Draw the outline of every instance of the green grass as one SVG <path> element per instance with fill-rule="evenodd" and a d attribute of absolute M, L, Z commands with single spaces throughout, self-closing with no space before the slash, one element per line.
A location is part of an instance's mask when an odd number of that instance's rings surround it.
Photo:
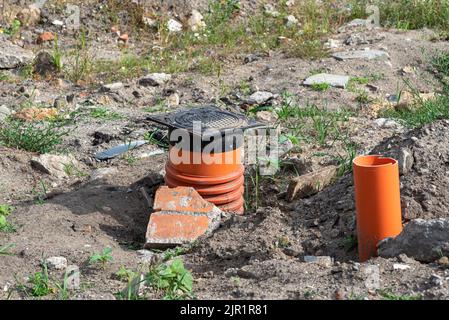
<path fill-rule="evenodd" d="M 3 124 L 3 125 L 0 129 L 0 145 L 1 145 L 11 148 L 17 148 L 32 152 L 44 153 L 48 153 L 55 150 L 62 142 L 62 137 L 68 133 L 67 131 L 62 129 L 60 124 L 53 122 L 24 122 L 12 120 Z"/>
<path fill-rule="evenodd" d="M 102 269 L 106 269 L 105 268 L 107 264 L 108 263 L 113 261 L 113 257 L 111 256 L 112 250 L 112 249 L 107 247 L 106 249 L 105 247 L 101 253 L 94 253 L 89 259 L 89 264 L 93 265 L 97 265 L 97 264 L 101 265 Z"/>
<path fill-rule="evenodd" d="M 145 276 L 146 284 L 154 289 L 162 291 L 164 295 L 163 298 L 166 300 L 177 300 L 190 298 L 192 297 L 193 283 L 193 278 L 190 272 L 185 268 L 181 259 L 175 258 L 170 264 L 162 264 L 155 267 Z"/>
<path fill-rule="evenodd" d="M 10 205 L 0 205 L 0 232 L 3 232 L 8 233 L 13 232 L 16 230 L 14 226 L 14 225 L 7 221 L 7 217 L 12 213 L 13 209 Z"/>
<path fill-rule="evenodd" d="M 449 30 L 449 2 L 446 0 L 422 0 L 418 1 L 410 0 L 376 0 L 372 1 L 364 0 L 351 0 L 353 17 L 366 17 L 365 9 L 368 4 L 373 4 L 379 7 L 380 15 L 380 21 L 383 26 L 399 28 L 400 29 L 420 29 L 425 27 L 445 30 Z"/>
<path fill-rule="evenodd" d="M 15 245 L 11 243 L 9 244 L 5 244 L 7 245 L 0 246 L 0 255 L 12 255 L 12 252 L 11 254 L 10 249 L 12 249 Z"/>
<path fill-rule="evenodd" d="M 127 27 L 136 30 L 135 38 L 144 37 L 155 44 L 146 54 L 140 55 L 129 54 L 125 49 L 120 60 L 107 60 L 92 61 L 86 52 L 88 42 L 85 34 L 81 34 L 78 49 L 67 55 L 78 63 L 70 63 L 65 72 L 66 77 L 74 82 L 78 80 L 92 81 L 94 76 L 107 81 L 117 81 L 142 75 L 147 72 L 156 72 L 177 73 L 189 71 L 197 71 L 204 74 L 220 74 L 223 66 L 243 53 L 266 52 L 277 49 L 284 51 L 288 56 L 315 59 L 325 57 L 328 53 L 323 44 L 326 36 L 351 17 L 351 13 L 335 11 L 333 1 L 327 0 L 318 3 L 312 0 L 307 0 L 299 2 L 287 10 L 284 2 L 279 3 L 280 16 L 274 17 L 265 15 L 262 8 L 253 15 L 243 18 L 237 18 L 239 11 L 239 2 L 234 0 L 211 0 L 203 14 L 206 25 L 205 29 L 198 32 L 194 32 L 186 30 L 180 33 L 170 33 L 167 29 L 167 17 L 155 16 L 157 28 L 147 28 L 142 25 L 141 17 L 144 9 L 134 4 L 124 5 L 130 1 L 121 2 L 110 0 L 105 10 L 112 21 L 119 22 L 118 17 L 125 13 L 128 19 Z M 302 26 L 301 28 L 286 28 L 285 17 L 289 14 L 294 14 Z"/>
<path fill-rule="evenodd" d="M 441 119 L 449 119 L 449 84 L 448 80 L 449 74 L 449 53 L 443 52 L 438 52 L 432 59 L 430 63 L 431 68 L 434 70 L 437 78 L 441 80 L 443 87 L 442 93 L 435 98 L 430 100 L 424 101 L 417 96 L 413 108 L 391 109 L 387 109 L 382 112 L 380 116 L 389 117 L 397 120 L 409 127 L 420 127 L 428 123 Z M 415 92 L 417 90 L 411 90 Z"/>
<path fill-rule="evenodd" d="M 419 294 L 415 295 L 401 294 L 396 294 L 391 291 L 392 290 L 386 289 L 384 290 L 380 290 L 379 293 L 383 298 L 385 300 L 402 300 L 400 301 L 407 300 L 422 300 L 422 296 Z"/>
<path fill-rule="evenodd" d="M 133 279 L 137 274 L 137 273 L 130 269 L 128 269 L 124 266 L 121 266 L 117 272 L 115 274 L 116 278 L 122 281 L 129 281 Z"/>
<path fill-rule="evenodd" d="M 446 96 L 440 96 L 433 100 L 429 100 L 421 103 L 415 108 L 413 110 L 403 109 L 398 110 L 394 109 L 387 109 L 380 113 L 382 117 L 387 117 L 392 118 L 398 120 L 407 126 L 412 128 L 415 127 L 420 127 L 428 123 L 441 119 L 449 119 L 449 96 L 445 95 Z"/>
<path fill-rule="evenodd" d="M 317 84 L 312 84 L 311 88 L 315 91 L 326 91 L 331 88 L 330 84 L 326 83 L 315 83 Z"/>
<path fill-rule="evenodd" d="M 123 118 L 123 116 L 119 114 L 104 107 L 96 107 L 90 110 L 90 117 L 95 118 L 93 119 L 113 120 L 119 120 Z"/>
<path fill-rule="evenodd" d="M 35 297 L 40 297 L 48 295 L 54 292 L 55 290 L 52 286 L 49 278 L 48 273 L 47 265 L 44 263 L 41 271 L 36 273 L 30 277 L 28 282 L 31 284 L 31 295 Z"/>

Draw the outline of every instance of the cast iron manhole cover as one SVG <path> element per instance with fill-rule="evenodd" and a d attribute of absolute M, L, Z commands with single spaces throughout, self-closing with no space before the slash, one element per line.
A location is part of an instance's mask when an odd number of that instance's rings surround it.
<path fill-rule="evenodd" d="M 185 129 L 191 132 L 193 131 L 193 126 L 195 122 L 200 122 L 202 131 L 209 129 L 217 129 L 221 131 L 226 131 L 234 129 L 246 129 L 256 127 L 262 127 L 262 124 L 247 118 L 241 114 L 237 114 L 222 110 L 215 106 L 210 105 L 202 107 L 182 110 L 177 112 L 165 114 L 150 116 L 147 119 L 169 127 L 171 129 Z"/>

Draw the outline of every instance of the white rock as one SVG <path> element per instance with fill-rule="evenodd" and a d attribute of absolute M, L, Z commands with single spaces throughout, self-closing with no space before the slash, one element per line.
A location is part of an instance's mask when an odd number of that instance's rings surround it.
<path fill-rule="evenodd" d="M 287 0 L 289 1 L 285 1 L 287 2 L 285 3 L 287 7 L 290 7 L 294 5 L 295 4 L 295 0 Z"/>
<path fill-rule="evenodd" d="M 79 164 L 77 160 L 73 156 L 69 155 L 61 155 L 43 154 L 36 157 L 31 158 L 31 165 L 36 169 L 44 173 L 49 174 L 59 179 L 62 179 L 68 177 L 67 172 L 67 166 L 72 166 L 76 168 Z"/>
<path fill-rule="evenodd" d="M 9 116 L 12 112 L 9 108 L 3 105 L 0 105 L 0 122 L 4 120 L 5 120 L 5 118 Z"/>
<path fill-rule="evenodd" d="M 333 39 L 329 39 L 325 44 L 325 47 L 332 49 L 339 48 L 341 45 L 342 44 L 341 41 Z"/>
<path fill-rule="evenodd" d="M 330 267 L 333 265 L 334 261 L 332 257 L 328 256 L 304 256 L 304 262 L 309 263 L 315 263 L 324 267 Z"/>
<path fill-rule="evenodd" d="M 337 75 L 322 73 L 314 75 L 313 75 L 309 77 L 305 80 L 303 84 L 307 86 L 311 86 L 315 84 L 328 84 L 331 86 L 336 87 L 345 88 L 348 83 L 350 79 L 350 77 L 349 76 L 341 75 Z"/>
<path fill-rule="evenodd" d="M 55 256 L 56 257 L 51 257 L 46 259 L 45 261 L 48 267 L 51 268 L 58 270 L 63 270 L 67 268 L 67 260 L 65 257 Z"/>
<path fill-rule="evenodd" d="M 187 23 L 188 23 L 189 28 L 194 32 L 199 31 L 205 27 L 206 25 L 204 21 L 203 22 L 203 17 L 201 13 L 198 11 L 194 9 L 192 11 Z"/>
<path fill-rule="evenodd" d="M 264 7 L 265 12 L 266 14 L 271 16 L 274 17 L 278 17 L 280 13 L 276 10 L 275 9 L 273 5 L 269 4 L 265 4 Z"/>
<path fill-rule="evenodd" d="M 265 103 L 266 102 L 274 97 L 273 93 L 266 91 L 256 91 L 249 97 L 249 101 L 252 103 L 259 104 Z"/>
<path fill-rule="evenodd" d="M 170 74 L 162 73 L 153 73 L 139 79 L 138 83 L 142 86 L 160 86 L 171 80 L 171 76 Z"/>
<path fill-rule="evenodd" d="M 156 20 L 149 17 L 143 16 L 142 19 L 143 23 L 148 26 L 151 27 L 155 27 L 157 25 L 157 21 Z"/>
<path fill-rule="evenodd" d="M 67 289 L 70 290 L 78 290 L 80 287 L 80 271 L 78 266 L 74 265 L 69 265 L 66 270 L 67 278 Z"/>
<path fill-rule="evenodd" d="M 110 91 L 114 92 L 119 90 L 123 88 L 124 86 L 122 82 L 118 82 L 114 83 L 108 84 L 102 86 L 101 91 L 106 92 L 110 92 Z"/>
<path fill-rule="evenodd" d="M 138 259 L 140 263 L 147 264 L 151 264 L 155 263 L 158 258 L 156 254 L 152 251 L 144 249 L 142 249 L 137 251 L 138 255 Z"/>
<path fill-rule="evenodd" d="M 269 123 L 274 123 L 276 120 L 276 116 L 272 112 L 264 110 L 265 111 L 261 111 L 257 112 L 256 117 L 257 120 L 262 122 Z"/>
<path fill-rule="evenodd" d="M 118 172 L 117 168 L 110 167 L 112 168 L 100 168 L 93 171 L 90 178 L 90 181 L 93 181 L 103 179 L 109 176 L 111 176 L 117 174 Z"/>
<path fill-rule="evenodd" d="M 13 44 L 2 35 L 0 33 L 0 69 L 12 69 L 24 65 L 31 63 L 34 59 L 34 55 L 32 51 L 26 50 L 14 44 Z"/>
<path fill-rule="evenodd" d="M 373 121 L 374 125 L 379 128 L 392 129 L 397 129 L 401 127 L 401 125 L 395 121 L 390 119 L 384 118 L 378 118 Z"/>
<path fill-rule="evenodd" d="M 297 20 L 295 16 L 291 15 L 288 15 L 286 18 L 286 26 L 287 28 L 291 28 L 295 26 L 297 26 L 299 21 Z"/>
<path fill-rule="evenodd" d="M 410 266 L 405 264 L 402 264 L 396 263 L 394 264 L 393 265 L 393 269 L 396 270 L 402 270 L 400 271 L 410 269 Z"/>
<path fill-rule="evenodd" d="M 64 24 L 64 22 L 60 20 L 56 20 L 52 21 L 52 24 L 56 26 L 63 26 Z"/>
<path fill-rule="evenodd" d="M 367 49 L 369 50 L 364 49 L 366 50 L 356 50 L 341 52 L 337 52 L 331 55 L 335 58 L 335 59 L 343 61 L 344 60 L 359 59 L 363 59 L 370 60 L 378 58 L 389 58 L 389 54 L 386 52 L 381 50 Z"/>
<path fill-rule="evenodd" d="M 170 19 L 167 23 L 167 27 L 169 32 L 181 32 L 183 27 L 181 23 L 176 20 L 172 19 Z"/>

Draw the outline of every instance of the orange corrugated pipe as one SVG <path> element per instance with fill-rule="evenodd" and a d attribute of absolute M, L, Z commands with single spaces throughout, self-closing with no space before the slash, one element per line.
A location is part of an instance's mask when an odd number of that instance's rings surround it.
<path fill-rule="evenodd" d="M 355 192 L 357 227 L 357 233 L 359 260 L 362 262 L 372 257 L 377 255 L 377 246 L 378 242 L 388 237 L 396 237 L 402 230 L 402 223 L 398 164 L 396 160 L 378 155 L 369 155 L 365 156 L 358 156 L 353 161 L 353 169 Z"/>
<path fill-rule="evenodd" d="M 183 151 L 171 145 L 169 153 L 169 158 L 165 168 L 166 170 L 165 181 L 168 187 L 187 186 L 194 187 L 204 199 L 217 205 L 221 210 L 244 214 L 244 200 L 243 196 L 244 190 L 244 167 L 241 162 L 241 148 L 220 153 L 206 154 L 199 152 Z M 179 161 L 182 159 L 186 160 L 183 162 Z"/>

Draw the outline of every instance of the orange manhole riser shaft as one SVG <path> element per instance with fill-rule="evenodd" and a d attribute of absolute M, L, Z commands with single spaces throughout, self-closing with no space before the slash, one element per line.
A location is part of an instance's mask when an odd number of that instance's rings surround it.
<path fill-rule="evenodd" d="M 188 186 L 195 188 L 204 199 L 216 205 L 224 211 L 233 212 L 240 214 L 244 214 L 244 168 L 241 162 L 241 148 L 220 153 L 210 154 L 206 156 L 196 154 L 189 151 L 183 151 L 170 147 L 169 159 L 166 165 L 166 171 L 165 182 L 169 187 Z M 187 160 L 188 163 L 183 163 L 180 159 Z M 202 160 L 198 164 L 198 159 Z"/>

